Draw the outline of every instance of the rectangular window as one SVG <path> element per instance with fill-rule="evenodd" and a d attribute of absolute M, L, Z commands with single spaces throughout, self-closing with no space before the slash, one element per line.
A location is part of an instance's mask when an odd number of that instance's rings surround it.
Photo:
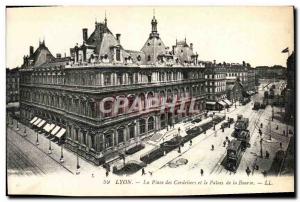
<path fill-rule="evenodd" d="M 116 48 L 116 60 L 119 61 L 121 60 L 121 55 L 119 47 L 117 50 Z"/>

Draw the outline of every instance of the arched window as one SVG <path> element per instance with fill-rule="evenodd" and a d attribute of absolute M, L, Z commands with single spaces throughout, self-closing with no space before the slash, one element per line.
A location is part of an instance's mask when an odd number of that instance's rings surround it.
<path fill-rule="evenodd" d="M 145 128 L 146 123 L 145 125 L 145 120 L 144 119 L 140 119 L 139 122 L 139 124 L 140 134 L 144 134 L 146 131 L 146 126 Z"/>
<path fill-rule="evenodd" d="M 124 127 L 120 128 L 117 130 L 118 138 L 118 143 L 120 143 L 124 142 L 124 128 L 122 128 Z"/>
<path fill-rule="evenodd" d="M 147 60 L 150 61 L 151 60 L 151 56 L 149 55 L 148 54 Z"/>
<path fill-rule="evenodd" d="M 152 131 L 154 128 L 154 118 L 152 117 L 151 116 L 148 120 L 148 131 Z"/>

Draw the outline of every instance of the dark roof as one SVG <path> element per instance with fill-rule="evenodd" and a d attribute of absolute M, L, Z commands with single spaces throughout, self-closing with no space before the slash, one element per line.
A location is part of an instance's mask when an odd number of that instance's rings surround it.
<path fill-rule="evenodd" d="M 44 40 L 42 43 L 40 42 L 39 46 L 34 53 L 30 56 L 29 56 L 28 60 L 31 61 L 32 61 L 31 66 L 38 66 L 43 64 L 47 62 L 50 62 L 55 60 L 55 57 L 54 57 L 46 46 Z"/>
<path fill-rule="evenodd" d="M 237 140 L 233 139 L 235 140 L 232 140 L 229 144 L 227 148 L 229 150 L 233 150 L 237 151 L 241 144 L 241 141 Z"/>

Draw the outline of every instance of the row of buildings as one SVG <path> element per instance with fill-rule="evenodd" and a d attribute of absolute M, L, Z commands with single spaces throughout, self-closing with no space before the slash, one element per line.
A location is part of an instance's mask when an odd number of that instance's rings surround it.
<path fill-rule="evenodd" d="M 186 40 L 178 41 L 170 48 L 164 44 L 157 30 L 157 21 L 154 16 L 151 22 L 151 31 L 144 45 L 140 51 L 128 50 L 122 46 L 120 33 L 115 35 L 109 30 L 106 17 L 104 22 L 96 22 L 94 31 L 89 36 L 87 28 L 82 29 L 83 39 L 82 43 L 70 48 L 70 57 L 63 57 L 59 54 L 54 57 L 43 40 L 36 50 L 30 45 L 29 55 L 24 56 L 23 64 L 19 70 L 20 78 L 20 115 L 21 121 L 28 124 L 37 122 L 33 120 L 44 120 L 43 125 L 51 124 L 60 128 L 59 136 L 65 138 L 65 147 L 77 153 L 88 160 L 99 165 L 119 156 L 120 152 L 123 152 L 140 144 L 142 139 L 167 126 L 195 116 L 204 116 L 207 110 L 230 105 L 234 102 L 241 99 L 250 92 L 255 90 L 255 74 L 253 69 L 248 65 L 231 64 L 199 61 L 198 54 L 194 52 L 192 43 L 188 44 Z M 109 110 L 115 107 L 117 102 L 119 105 L 117 110 Z M 138 100 L 139 109 L 133 108 Z M 159 103 L 153 104 L 153 98 L 157 99 Z M 170 105 L 175 106 L 172 111 Z M 197 109 L 191 112 L 190 108 Z"/>

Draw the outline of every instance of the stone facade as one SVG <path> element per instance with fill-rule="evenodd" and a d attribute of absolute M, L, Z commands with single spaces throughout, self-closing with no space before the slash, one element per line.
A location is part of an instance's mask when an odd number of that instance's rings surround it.
<path fill-rule="evenodd" d="M 66 129 L 65 138 L 65 146 L 90 161 L 98 165 L 102 164 L 113 159 L 126 150 L 138 144 L 144 138 L 152 134 L 156 131 L 193 116 L 204 116 L 206 99 L 204 69 L 196 63 L 189 62 L 181 64 L 174 61 L 176 57 L 171 53 L 171 61 L 164 60 L 167 56 L 160 53 L 149 65 L 146 57 L 147 51 L 128 51 L 120 45 L 119 35 L 115 38 L 107 27 L 107 20 L 103 23 L 96 23 L 95 30 L 89 38 L 87 30 L 83 29 L 83 45 L 71 48 L 71 58 L 50 58 L 42 64 L 36 65 L 34 61 L 30 63 L 26 60 L 21 70 L 20 85 L 20 114 L 23 122 L 28 123 L 35 116 Z M 108 113 L 101 111 L 101 103 L 105 103 L 104 108 L 112 108 L 115 103 L 121 103 L 122 98 L 127 98 L 129 103 L 128 107 L 122 107 Z M 141 102 L 142 110 L 132 111 L 128 109 L 137 97 Z M 161 109 L 165 102 L 175 104 L 175 111 L 170 111 L 168 107 Z M 157 37 L 157 33 L 152 20 L 152 31 L 149 37 Z M 181 99 L 185 101 L 182 113 L 178 113 Z M 151 99 L 156 96 L 161 103 L 154 106 Z M 43 42 L 38 50 L 48 51 Z M 189 110 L 191 106 L 198 111 L 192 114 Z M 31 53 L 37 57 L 38 53 Z M 109 102 L 103 102 L 110 98 Z"/>
<path fill-rule="evenodd" d="M 19 70 L 18 68 L 10 69 L 7 68 L 6 71 L 6 103 L 20 102 L 19 101 Z"/>

